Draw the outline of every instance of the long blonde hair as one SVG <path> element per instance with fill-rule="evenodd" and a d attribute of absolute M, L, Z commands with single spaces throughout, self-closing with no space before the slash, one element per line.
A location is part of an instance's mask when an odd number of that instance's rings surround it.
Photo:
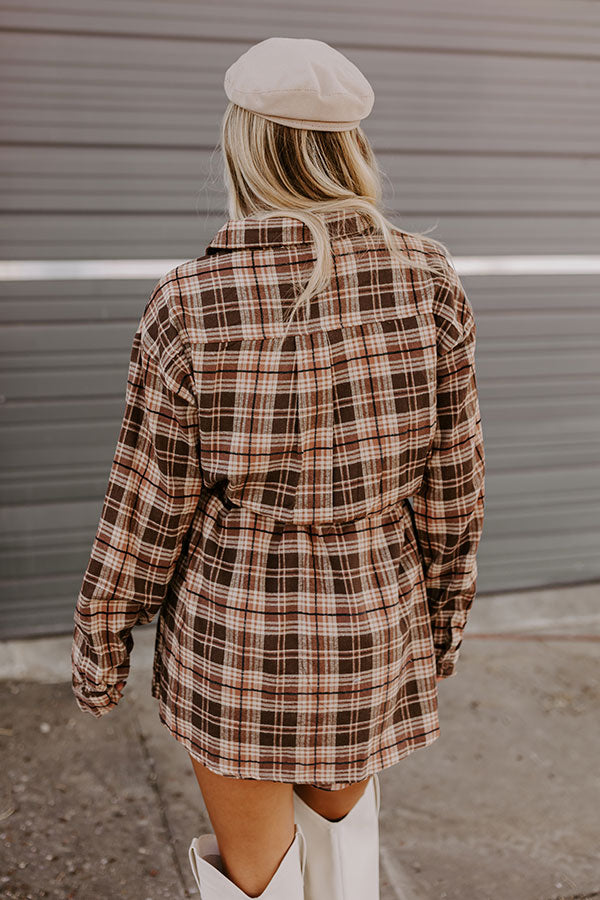
<path fill-rule="evenodd" d="M 425 237 L 423 232 L 404 232 L 388 221 L 383 212 L 381 171 L 368 139 L 360 126 L 348 131 L 324 131 L 294 128 L 271 121 L 230 102 L 222 118 L 221 139 L 225 180 L 229 194 L 228 210 L 230 218 L 240 219 L 250 215 L 263 219 L 285 215 L 293 216 L 307 226 L 314 242 L 316 261 L 308 279 L 287 315 L 288 328 L 294 314 L 299 307 L 328 286 L 333 274 L 333 261 L 328 229 L 319 214 L 344 209 L 358 211 L 381 236 L 390 253 L 408 267 L 443 275 L 444 268 L 435 256 L 428 261 L 411 257 L 400 250 L 395 238 L 405 233 Z M 450 256 L 445 245 L 430 237 L 426 238 L 444 256 Z"/>

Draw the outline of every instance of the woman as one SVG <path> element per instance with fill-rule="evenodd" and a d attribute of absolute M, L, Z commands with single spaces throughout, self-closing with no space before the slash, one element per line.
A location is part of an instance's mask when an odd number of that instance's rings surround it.
<path fill-rule="evenodd" d="M 320 40 L 271 38 L 252 47 L 228 69 L 222 137 L 230 216 L 200 257 L 173 268 L 155 286 L 134 336 L 124 417 L 100 521 L 75 612 L 73 682 L 78 706 L 98 717 L 117 705 L 128 674 L 133 625 L 158 617 L 152 689 L 165 728 L 188 750 L 214 831 L 191 841 L 190 860 L 202 898 L 374 900 L 379 897 L 378 842 L 379 772 L 439 737 L 436 681 L 453 675 L 476 580 L 476 552 L 483 523 L 484 455 L 474 365 L 475 329 L 472 309 L 443 244 L 394 227 L 383 215 L 378 165 L 359 123 L 372 109 L 374 96 L 368 81 L 348 59 Z"/>

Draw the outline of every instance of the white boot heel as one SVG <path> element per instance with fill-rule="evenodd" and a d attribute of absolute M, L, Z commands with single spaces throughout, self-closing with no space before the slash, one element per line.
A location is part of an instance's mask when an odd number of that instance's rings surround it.
<path fill-rule="evenodd" d="M 189 848 L 189 857 L 192 870 L 200 892 L 201 900 L 248 900 L 248 896 L 232 881 L 223 874 L 223 867 L 217 840 L 215 834 L 211 833 L 194 838 Z M 294 839 L 266 888 L 255 900 L 304 900 L 303 878 L 306 859 L 306 846 L 302 828 L 296 824 Z"/>
<path fill-rule="evenodd" d="M 305 900 L 379 900 L 379 825 L 380 789 L 378 775 L 374 774 L 358 802 L 343 819 L 333 822 L 317 813 L 294 792 L 293 798 L 295 820 L 301 827 L 305 837 L 307 854 L 304 874 Z"/>

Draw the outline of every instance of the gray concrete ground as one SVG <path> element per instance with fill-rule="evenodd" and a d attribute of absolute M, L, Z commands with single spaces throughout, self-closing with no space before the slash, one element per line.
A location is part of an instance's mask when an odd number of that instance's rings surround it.
<path fill-rule="evenodd" d="M 600 585 L 476 600 L 465 636 L 457 675 L 439 684 L 441 735 L 435 743 L 381 773 L 381 900 L 586 900 L 600 897 L 600 785 L 598 712 L 600 692 Z M 76 708 L 69 682 L 70 636 L 0 644 L 2 785 L 0 796 L 0 898 L 153 899 L 197 896 L 186 856 L 192 836 L 212 829 L 186 753 L 161 724 L 149 690 L 154 628 L 136 628 L 131 677 L 119 707 L 98 721 Z"/>

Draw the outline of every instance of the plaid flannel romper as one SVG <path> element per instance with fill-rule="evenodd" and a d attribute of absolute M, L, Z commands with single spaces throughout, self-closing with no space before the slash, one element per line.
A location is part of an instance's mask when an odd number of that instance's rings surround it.
<path fill-rule="evenodd" d="M 282 317 L 313 267 L 314 250 L 307 227 L 293 217 L 229 219 L 198 258 L 183 262 L 161 278 L 153 290 L 133 339 L 124 414 L 98 528 L 75 609 L 72 654 L 73 686 L 79 708 L 100 717 L 118 702 L 116 683 L 127 679 L 133 627 L 158 615 L 152 688 L 162 723 L 193 755 L 216 773 L 240 778 L 305 783 L 335 790 L 389 766 L 439 737 L 436 674 L 453 675 L 476 584 L 476 553 L 484 519 L 484 452 L 474 364 L 475 326 L 472 308 L 450 260 L 443 255 L 444 277 L 399 265 L 359 212 L 344 210 L 325 214 L 334 253 L 334 275 L 328 288 L 299 309 L 285 338 Z M 399 247 L 414 258 L 441 258 L 439 249 L 425 238 L 398 230 Z"/>

